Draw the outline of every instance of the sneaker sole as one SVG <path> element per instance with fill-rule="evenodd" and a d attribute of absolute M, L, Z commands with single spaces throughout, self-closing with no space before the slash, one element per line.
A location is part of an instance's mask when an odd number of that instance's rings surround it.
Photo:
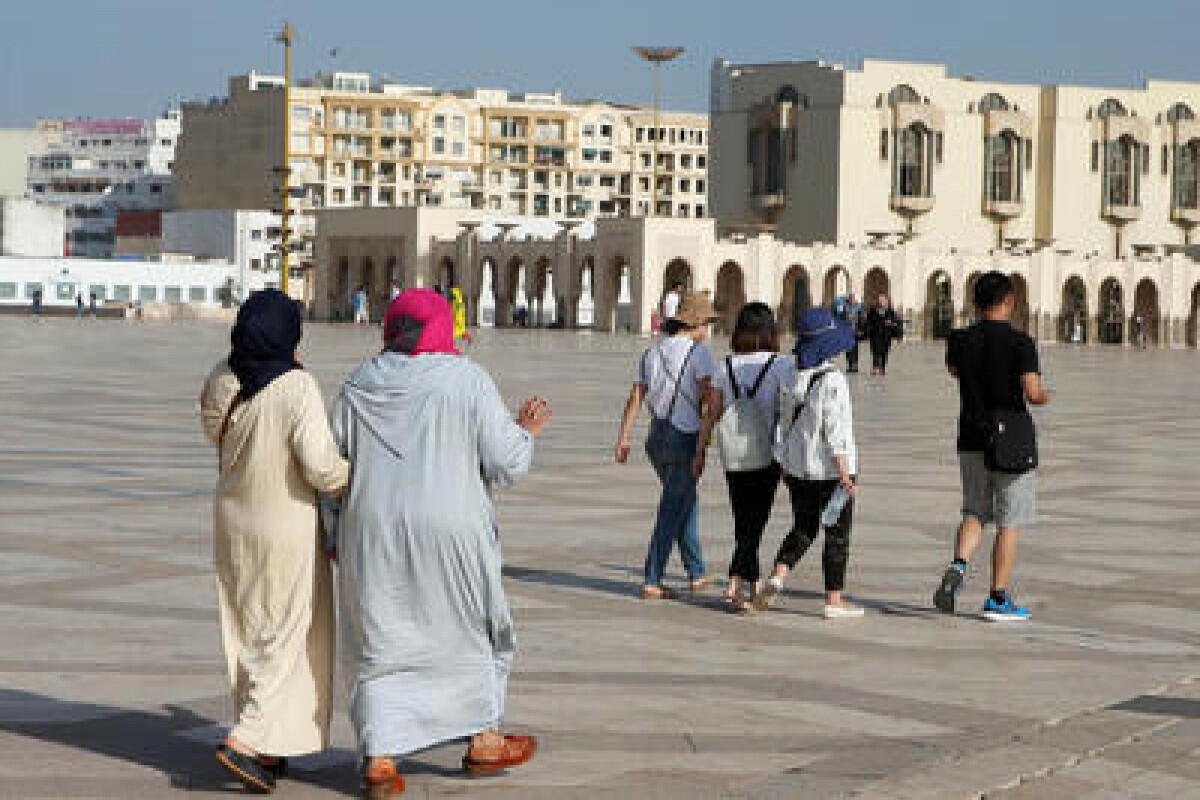
<path fill-rule="evenodd" d="M 981 614 L 984 620 L 995 623 L 1024 623 L 1030 620 L 1030 616 L 1022 616 L 985 611 Z"/>

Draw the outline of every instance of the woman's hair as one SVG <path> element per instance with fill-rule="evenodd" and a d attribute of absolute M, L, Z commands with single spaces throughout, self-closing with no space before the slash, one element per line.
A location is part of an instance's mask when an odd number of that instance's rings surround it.
<path fill-rule="evenodd" d="M 760 302 L 753 302 L 745 305 L 739 313 L 732 336 L 731 347 L 734 353 L 743 354 L 764 351 L 779 352 L 779 337 L 774 314 L 769 306 Z"/>

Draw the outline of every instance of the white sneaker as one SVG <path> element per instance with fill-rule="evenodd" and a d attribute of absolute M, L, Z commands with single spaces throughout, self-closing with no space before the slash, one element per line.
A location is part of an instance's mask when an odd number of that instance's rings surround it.
<path fill-rule="evenodd" d="M 865 617 L 865 609 L 859 606 L 849 605 L 840 606 L 824 605 L 824 617 L 831 620 L 838 619 L 856 619 Z"/>
<path fill-rule="evenodd" d="M 760 611 L 766 611 L 771 603 L 783 589 L 783 582 L 782 578 L 775 576 L 771 576 L 765 582 L 760 593 L 754 598 L 754 607 Z"/>

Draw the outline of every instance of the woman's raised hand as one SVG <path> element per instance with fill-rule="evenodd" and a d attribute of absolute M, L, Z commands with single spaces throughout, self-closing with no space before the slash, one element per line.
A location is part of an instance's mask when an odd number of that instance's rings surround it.
<path fill-rule="evenodd" d="M 540 435 L 546 423 L 550 420 L 552 413 L 549 405 L 545 399 L 536 396 L 525 401 L 521 406 L 518 416 L 518 425 L 523 428 L 531 435 L 535 437 Z"/>

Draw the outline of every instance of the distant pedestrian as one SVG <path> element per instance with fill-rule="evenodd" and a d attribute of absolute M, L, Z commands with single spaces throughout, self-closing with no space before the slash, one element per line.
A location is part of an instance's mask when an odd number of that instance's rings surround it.
<path fill-rule="evenodd" d="M 709 435 L 721 411 L 720 395 L 713 385 L 714 365 L 706 345 L 709 325 L 720 318 L 706 294 L 685 294 L 675 315 L 665 323 L 664 334 L 643 354 L 623 413 L 615 450 L 616 463 L 626 464 L 631 448 L 628 436 L 644 400 L 651 414 L 650 431 L 644 448 L 663 487 L 646 559 L 644 584 L 641 595 L 644 599 L 668 598 L 672 593 L 662 586 L 663 575 L 672 549 L 677 542 L 692 591 L 700 591 L 708 582 L 698 533 L 697 484 L 703 472 Z"/>
<path fill-rule="evenodd" d="M 858 300 L 854 292 L 850 292 L 844 300 L 836 306 L 835 315 L 838 319 L 850 325 L 855 334 L 855 340 L 853 345 L 846 353 L 847 373 L 857 373 L 859 369 L 859 340 L 863 337 L 864 315 L 863 305 Z"/>
<path fill-rule="evenodd" d="M 77 320 L 83 321 L 82 320 L 84 312 L 84 300 L 81 292 L 77 292 L 77 295 L 75 299 L 77 314 Z"/>
<path fill-rule="evenodd" d="M 34 290 L 31 300 L 31 311 L 34 316 L 40 317 L 42 313 L 42 308 L 43 294 L 42 289 L 39 288 Z"/>
<path fill-rule="evenodd" d="M 97 317 L 98 298 L 96 292 L 91 292 L 89 295 L 89 307 L 91 316 L 94 321 Z"/>
<path fill-rule="evenodd" d="M 947 342 L 946 362 L 949 373 L 958 380 L 960 407 L 957 444 L 962 485 L 962 519 L 956 538 L 953 558 L 934 596 L 934 605 L 945 614 L 955 612 L 957 594 L 965 578 L 969 562 L 981 542 L 985 526 L 994 523 L 997 529 L 992 556 L 991 592 L 984 606 L 984 618 L 993 621 L 1022 621 L 1029 618 L 1028 610 L 1016 604 L 1009 591 L 1016 555 L 1019 529 L 1036 521 L 1037 454 L 1035 425 L 1025 403 L 1044 405 L 1050 398 L 1041 382 L 1037 347 L 1029 336 L 1009 324 L 1015 305 L 1015 289 L 1011 277 L 994 270 L 976 280 L 973 300 L 981 319 L 967 328 L 953 331 Z"/>
<path fill-rule="evenodd" d="M 822 531 L 825 536 L 822 558 L 825 594 L 824 616 L 829 620 L 863 617 L 863 609 L 843 599 L 855 499 L 858 460 L 853 428 L 852 404 L 848 381 L 834 360 L 854 344 L 854 331 L 848 324 L 833 317 L 827 309 L 815 308 L 803 312 L 798 319 L 795 368 L 783 384 L 780 396 L 780 427 L 775 454 L 784 471 L 793 511 L 793 526 L 778 550 L 772 575 L 768 579 L 756 604 L 763 611 L 782 590 L 784 580 Z"/>
<path fill-rule="evenodd" d="M 389 289 L 389 303 L 395 300 L 400 295 L 401 291 L 400 287 L 397 281 L 394 280 L 390 282 Z"/>
<path fill-rule="evenodd" d="M 461 290 L 455 287 L 450 289 L 450 302 L 453 310 L 454 326 L 453 336 L 456 341 L 470 342 L 471 338 L 467 323 L 467 308 Z"/>
<path fill-rule="evenodd" d="M 719 364 L 716 377 L 724 409 L 716 428 L 716 440 L 725 472 L 734 523 L 735 548 L 729 571 L 729 583 L 723 596 L 734 612 L 747 612 L 760 587 L 759 545 L 770 516 L 780 479 L 780 469 L 772 452 L 778 416 L 778 401 L 781 382 L 791 371 L 790 359 L 779 356 L 779 337 L 773 311 L 765 304 L 756 302 L 745 305 L 738 314 L 731 340 L 732 353 Z"/>
<path fill-rule="evenodd" d="M 864 326 L 866 337 L 868 339 L 872 356 L 872 375 L 886 375 L 889 354 L 893 341 L 902 337 L 902 328 L 894 310 L 891 306 L 889 297 L 881 292 L 876 299 L 876 303 L 866 315 Z"/>
<path fill-rule="evenodd" d="M 370 317 L 369 300 L 369 296 L 365 285 L 360 285 L 354 294 L 352 302 L 352 307 L 354 314 L 354 319 L 356 324 L 365 325 L 369 324 Z"/>
<path fill-rule="evenodd" d="M 1147 346 L 1147 339 L 1146 326 L 1144 317 L 1137 314 L 1134 318 L 1134 340 L 1137 347 L 1144 350 Z"/>

